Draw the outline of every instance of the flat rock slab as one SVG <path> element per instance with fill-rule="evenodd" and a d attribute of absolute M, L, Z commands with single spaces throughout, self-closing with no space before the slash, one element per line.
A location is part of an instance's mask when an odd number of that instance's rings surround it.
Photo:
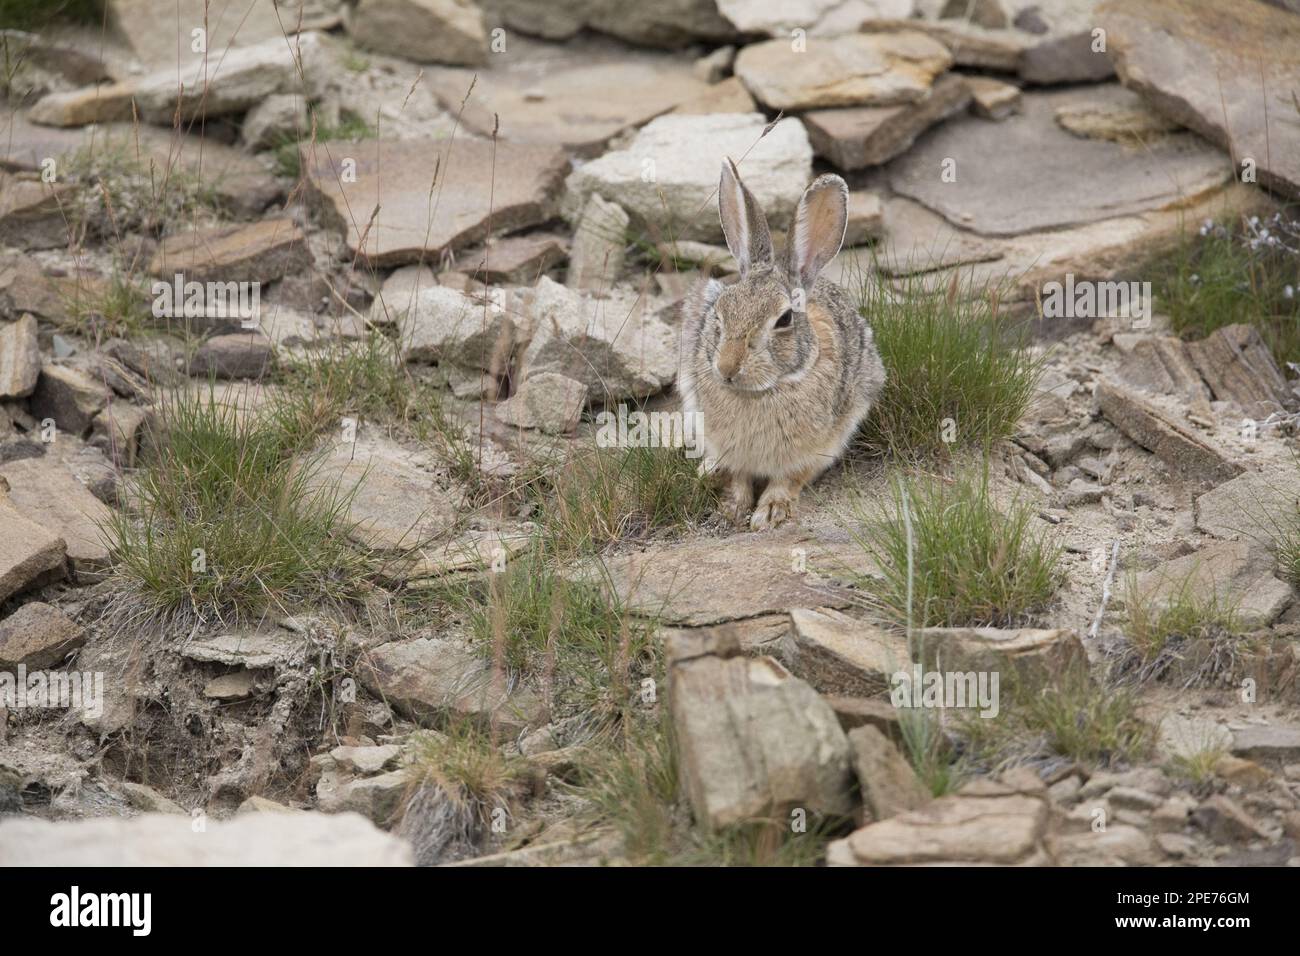
<path fill-rule="evenodd" d="M 252 669 L 276 668 L 303 659 L 305 644 L 303 638 L 287 631 L 266 632 L 233 633 L 195 639 L 182 646 L 180 652 L 183 657 L 200 662 L 209 662 Z"/>
<path fill-rule="evenodd" d="M 1137 577 L 1137 590 L 1144 600 L 1159 608 L 1184 600 L 1214 603 L 1219 609 L 1231 612 L 1238 622 L 1249 628 L 1268 627 L 1293 600 L 1292 587 L 1274 576 L 1275 560 L 1261 544 L 1248 541 L 1224 541 L 1209 544 L 1194 553 L 1168 561 Z"/>
<path fill-rule="evenodd" d="M 1124 83 L 1144 95 L 1157 110 L 1229 151 L 1234 165 L 1250 157 L 1257 166 L 1260 185 L 1300 197 L 1300 123 L 1296 119 L 1295 91 L 1300 88 L 1300 20 L 1294 14 L 1263 3 L 1221 4 L 1211 0 L 1110 0 L 1098 9 L 1098 22 L 1106 31 L 1111 56 Z"/>
<path fill-rule="evenodd" d="M 1300 760 L 1300 724 L 1251 726 L 1237 729 L 1232 732 L 1231 752 L 1236 756 L 1254 760 L 1268 760 L 1291 764 Z"/>
<path fill-rule="evenodd" d="M 997 240 L 954 227 L 949 221 L 913 200 L 895 196 L 884 200 L 882 212 L 882 239 L 874 247 L 863 249 L 845 248 L 828 267 L 825 274 L 847 288 L 852 288 L 877 269 L 890 277 L 914 276 L 984 262 L 994 262 L 1004 255 L 1002 244 Z"/>
<path fill-rule="evenodd" d="M 463 139 L 454 141 L 370 140 L 354 143 L 318 143 L 301 146 L 302 167 L 319 199 L 326 223 L 344 234 L 349 251 L 366 257 L 372 267 L 388 267 L 420 261 L 433 262 L 446 250 L 460 248 L 499 234 L 541 224 L 554 213 L 554 199 L 570 163 L 560 147 Z"/>
<path fill-rule="evenodd" d="M 30 314 L 25 314 L 16 321 L 0 327 L 0 400 L 21 398 L 31 394 L 37 384 L 41 367 L 37 323 Z"/>
<path fill-rule="evenodd" d="M 110 550 L 101 530 L 112 515 L 111 509 L 99 499 L 60 462 L 47 457 L 0 463 L 0 477 L 9 483 L 9 502 L 21 511 L 23 515 L 62 538 L 66 544 L 67 556 L 75 573 L 86 574 L 103 571 L 109 564 Z"/>
<path fill-rule="evenodd" d="M 141 62 L 152 68 L 175 68 L 179 56 L 186 65 L 201 61 L 203 54 L 192 51 L 189 42 L 177 44 L 177 24 L 207 24 L 207 47 L 209 59 L 215 62 L 230 47 L 241 47 L 279 38 L 298 30 L 301 7 L 303 30 L 326 29 L 338 23 L 341 4 L 327 0 L 293 0 L 289 3 L 269 4 L 259 0 L 232 0 L 217 11 L 204 15 L 210 8 L 210 0 L 173 0 L 167 16 L 160 16 L 156 0 L 113 0 L 108 4 L 111 21 Z"/>
<path fill-rule="evenodd" d="M 918 32 L 901 31 L 871 34 L 853 33 L 832 37 L 808 37 L 802 50 L 788 38 L 775 39 L 744 47 L 738 54 L 733 69 L 755 99 L 774 110 L 795 110 L 849 106 L 885 106 L 919 102 L 926 97 L 935 78 L 953 64 L 946 46 Z"/>
<path fill-rule="evenodd" d="M 361 437 L 353 444 L 338 442 L 328 447 L 311 477 L 311 483 L 325 494 L 349 495 L 347 517 L 354 525 L 352 536 L 366 546 L 385 551 L 403 551 L 422 546 L 454 524 L 456 503 L 454 496 L 438 487 L 437 463 L 423 454 L 407 450 L 384 437 Z"/>
<path fill-rule="evenodd" d="M 1197 528 L 1207 534 L 1223 539 L 1250 538 L 1267 542 L 1280 532 L 1293 528 L 1300 519 L 1300 472 L 1289 462 L 1265 473 L 1248 472 L 1221 484 L 1196 498 L 1193 505 Z"/>
<path fill-rule="evenodd" d="M 597 155 L 609 140 L 681 105 L 709 94 L 711 87 L 694 76 L 688 62 L 677 58 L 627 51 L 616 60 L 597 55 L 594 61 L 559 65 L 545 61 L 511 62 L 507 57 L 492 56 L 493 69 L 479 71 L 461 121 L 477 134 L 490 136 L 499 117 L 498 135 L 503 141 L 559 146 L 585 156 Z M 431 89 L 447 109 L 457 113 L 475 76 L 475 70 L 438 70 L 431 81 Z"/>
<path fill-rule="evenodd" d="M 646 550 L 606 559 L 603 575 L 587 568 L 578 574 L 609 580 L 621 601 L 631 609 L 670 625 L 703 626 L 807 607 L 847 607 L 853 596 L 820 575 L 871 574 L 874 568 L 859 546 L 849 543 L 825 542 L 796 531 L 789 533 L 743 533 L 720 540 L 711 539 L 652 546 Z"/>
<path fill-rule="evenodd" d="M 542 374 L 558 374 L 586 387 L 585 400 L 609 402 L 651 396 L 667 388 L 676 377 L 679 355 L 678 331 L 650 312 L 646 296 L 622 291 L 602 298 L 575 291 L 543 276 L 534 289 L 523 291 L 521 308 L 528 321 L 529 338 L 519 366 L 525 383 Z"/>
<path fill-rule="evenodd" d="M 1242 467 L 1149 401 L 1123 386 L 1104 380 L 1096 386 L 1095 398 L 1102 413 L 1133 441 L 1152 452 L 1173 472 L 1183 479 L 1212 483 L 1226 482 L 1242 472 Z"/>
<path fill-rule="evenodd" d="M 57 607 L 36 600 L 23 605 L 0 621 L 0 669 L 11 670 L 22 664 L 30 670 L 54 668 L 59 665 L 69 653 L 84 644 L 86 637 L 84 629 Z"/>
<path fill-rule="evenodd" d="M 782 647 L 782 659 L 791 672 L 807 681 L 822 694 L 870 697 L 888 696 L 892 674 L 910 669 L 911 656 L 905 636 L 881 628 L 830 609 L 795 609 L 790 611 L 790 632 Z"/>
<path fill-rule="evenodd" d="M 1087 655 L 1081 642 L 1074 630 L 1028 628 L 1012 629 L 990 628 L 935 627 L 917 630 L 914 641 L 926 666 L 942 667 L 946 671 L 992 672 L 1010 668 L 1026 684 L 1032 687 L 1040 686 L 1076 668 L 1087 668 Z"/>
<path fill-rule="evenodd" d="M 176 177 L 170 188 L 186 184 L 200 185 L 210 191 L 220 204 L 245 216 L 257 213 L 281 194 L 281 188 L 263 160 L 239 149 L 196 134 L 122 122 L 68 130 L 31 124 L 25 111 L 0 111 L 0 167 L 39 171 L 45 158 L 54 158 L 60 171 L 81 152 L 100 158 L 109 167 L 123 164 L 136 167 L 157 183 Z"/>
<path fill-rule="evenodd" d="M 309 268 L 312 261 L 305 234 L 297 224 L 286 218 L 273 218 L 246 225 L 227 225 L 177 234 L 165 238 L 150 263 L 149 272 L 156 277 L 169 280 L 179 273 L 188 281 L 255 282 L 267 283 L 293 272 Z"/>
<path fill-rule="evenodd" d="M 1173 134 L 1138 149 L 1099 139 L 1081 139 L 1062 128 L 1054 119 L 1058 108 L 1089 101 L 1091 90 L 1083 88 L 1064 92 L 1024 94 L 1021 113 L 994 125 L 975 117 L 956 117 L 936 130 L 890 168 L 890 182 L 895 191 L 923 203 L 958 226 L 989 236 L 1010 236 L 1042 229 L 1056 229 L 1180 205 L 1224 186 L 1232 172 L 1218 151 L 1191 134 Z M 956 178 L 947 182 L 941 173 L 950 168 Z"/>
<path fill-rule="evenodd" d="M 773 229 L 783 228 L 812 177 L 812 150 L 805 129 L 797 119 L 785 118 L 765 134 L 769 121 L 760 113 L 743 114 L 671 115 L 658 118 L 639 131 L 625 148 L 611 151 L 577 168 L 567 179 L 563 208 L 566 216 L 575 222 L 585 206 L 592 192 L 628 211 L 636 225 L 649 228 L 658 236 L 714 242 L 723 240 L 716 208 L 716 194 L 721 164 L 726 157 L 736 158 L 743 181 L 762 206 Z"/>
<path fill-rule="evenodd" d="M 57 822 L 25 817 L 11 817 L 0 823 L 0 866 L 128 867 L 295 866 L 414 866 L 410 844 L 381 830 L 358 814 L 285 813 L 247 814 L 224 821 L 209 820 L 204 831 L 196 832 L 188 815 L 151 813 L 129 818 L 106 818 Z"/>
<path fill-rule="evenodd" d="M 816 153 L 841 170 L 850 171 L 884 163 L 909 149 L 920 134 L 930 127 L 965 109 L 971 100 L 971 90 L 964 78 L 950 73 L 938 79 L 927 97 L 917 103 L 890 107 L 855 107 L 808 111 L 802 118 Z"/>
<path fill-rule="evenodd" d="M 1037 792 L 987 781 L 976 781 L 955 794 L 941 797 L 921 807 L 864 827 L 828 847 L 828 862 L 834 865 L 872 865 L 879 866 L 952 864 L 1047 865 L 1052 861 L 1045 842 L 1050 816 L 1049 804 L 1040 788 Z"/>
<path fill-rule="evenodd" d="M 49 93 L 34 103 L 29 114 L 33 122 L 56 126 L 76 126 L 104 122 L 126 122 L 138 117 L 141 121 L 169 127 L 177 116 L 186 121 L 244 112 L 276 93 L 296 93 L 312 96 L 313 90 L 303 84 L 304 77 L 312 81 L 326 69 L 327 49 L 319 34 L 308 33 L 288 42 L 281 36 L 248 46 L 228 48 L 222 55 L 159 70 L 101 86 L 89 86 L 70 91 Z"/>
<path fill-rule="evenodd" d="M 512 687 L 506 675 L 497 675 L 484 657 L 473 650 L 447 641 L 422 638 L 390 642 L 368 652 L 358 664 L 357 674 L 364 685 L 410 719 L 432 726 L 438 726 L 450 716 L 474 719 L 483 725 L 494 724 L 504 733 L 514 734 L 543 722 L 544 707 L 541 698 L 523 685 Z"/>

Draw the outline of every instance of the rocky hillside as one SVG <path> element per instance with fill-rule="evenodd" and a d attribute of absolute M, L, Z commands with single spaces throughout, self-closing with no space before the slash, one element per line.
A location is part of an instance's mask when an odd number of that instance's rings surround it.
<path fill-rule="evenodd" d="M 1300 849 L 1300 467 L 1295 459 L 1300 367 L 1300 7 L 1287 0 L 763 0 L 232 0 L 226 4 L 140 0 L 0 3 L 0 207 L 0 863 L 455 865 L 732 864 L 1298 865 Z M 871 326 L 890 380 L 856 442 L 803 493 L 797 521 L 757 533 L 728 522 L 677 393 L 683 298 L 707 278 L 737 279 L 716 211 L 719 170 L 728 156 L 766 212 L 779 248 L 807 183 L 832 171 L 849 184 L 846 242 L 828 269 Z"/>

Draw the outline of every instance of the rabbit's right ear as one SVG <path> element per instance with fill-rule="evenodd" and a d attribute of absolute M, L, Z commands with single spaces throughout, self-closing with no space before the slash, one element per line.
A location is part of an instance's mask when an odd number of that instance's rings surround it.
<path fill-rule="evenodd" d="M 722 165 L 719 189 L 719 211 L 721 223 L 728 247 L 737 262 L 742 278 L 755 266 L 770 264 L 773 259 L 771 239 L 765 215 L 754 197 L 741 181 L 734 163 L 728 157 Z"/>

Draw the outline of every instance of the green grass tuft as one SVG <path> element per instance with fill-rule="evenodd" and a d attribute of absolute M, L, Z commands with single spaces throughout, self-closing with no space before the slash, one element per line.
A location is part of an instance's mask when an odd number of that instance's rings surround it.
<path fill-rule="evenodd" d="M 271 419 L 221 403 L 211 388 L 178 392 L 156 405 L 150 447 L 166 449 L 150 455 L 129 485 L 123 510 L 113 512 L 104 530 L 115 554 L 116 569 L 133 587 L 145 608 L 159 615 L 192 622 L 249 618 L 267 610 L 284 611 L 303 602 L 344 601 L 360 598 L 369 569 L 369 560 L 346 543 L 348 492 L 320 488 L 312 462 L 290 466 L 299 446 Z"/>
<path fill-rule="evenodd" d="M 859 583 L 871 608 L 889 623 L 900 628 L 942 626 L 1009 626 L 1022 623 L 1049 604 L 1060 582 L 1060 548 L 1046 532 L 1034 529 L 1035 511 L 1019 500 L 1003 511 L 990 498 L 986 475 L 978 476 L 968 472 L 953 478 L 896 478 L 886 504 L 858 510 L 853 537 L 878 565 L 881 577 L 866 577 Z"/>
<path fill-rule="evenodd" d="M 863 425 L 859 441 L 868 452 L 909 460 L 946 456 L 959 449 L 983 449 L 1011 436 L 1034 395 L 1042 360 L 1029 353 L 1026 328 L 1016 329 L 997 308 L 997 292 L 956 281 L 944 292 L 925 289 L 919 280 L 909 280 L 899 294 L 872 279 L 863 284 L 860 309 L 871 325 L 887 374 L 886 385 Z"/>

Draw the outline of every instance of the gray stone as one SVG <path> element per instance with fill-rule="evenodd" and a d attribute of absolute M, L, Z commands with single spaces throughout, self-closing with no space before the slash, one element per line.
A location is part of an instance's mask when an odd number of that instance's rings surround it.
<path fill-rule="evenodd" d="M 1200 531 L 1219 538 L 1232 539 L 1244 537 L 1267 541 L 1290 530 L 1300 516 L 1300 474 L 1290 461 L 1263 473 L 1247 472 L 1202 494 L 1193 501 L 1196 525 Z"/>
<path fill-rule="evenodd" d="M 60 609 L 45 603 L 33 601 L 23 605 L 0 621 L 0 670 L 12 670 L 22 664 L 29 670 L 41 670 L 54 668 L 60 665 L 68 654 L 85 643 L 86 635 L 83 629 Z"/>
<path fill-rule="evenodd" d="M 401 805 L 412 784 L 413 774 L 409 769 L 399 769 L 377 775 L 355 779 L 348 779 L 334 773 L 324 773 L 316 786 L 317 807 L 324 813 L 356 812 L 384 828 L 393 825 L 400 814 Z"/>
<path fill-rule="evenodd" d="M 180 649 L 180 654 L 188 659 L 200 662 L 237 666 L 252 670 L 284 667 L 304 658 L 304 642 L 302 638 L 287 631 L 269 631 L 267 632 L 231 633 L 198 638 L 185 643 Z"/>
<path fill-rule="evenodd" d="M 617 281 L 623 268 L 625 250 L 628 240 L 629 216 L 621 207 L 604 199 L 594 192 L 588 199 L 575 231 L 566 282 L 567 287 L 581 291 L 606 291 Z"/>
<path fill-rule="evenodd" d="M 1025 94 L 1021 113 L 994 125 L 973 117 L 956 117 L 929 135 L 909 153 L 906 160 L 891 167 L 890 183 L 896 191 L 927 205 L 956 225 L 990 236 L 1010 236 L 1041 229 L 1056 229 L 1142 212 L 1186 205 L 1190 199 L 1222 188 L 1231 176 L 1218 151 L 1187 133 L 1166 136 L 1139 152 L 1106 140 L 1080 139 L 1058 126 L 1055 111 L 1096 97 L 1089 87 L 1060 92 Z M 955 161 L 955 181 L 944 181 L 945 160 Z M 1014 204 L 1005 201 L 1012 193 L 1021 198 Z"/>
<path fill-rule="evenodd" d="M 41 369 L 41 361 L 37 333 L 37 323 L 30 314 L 23 314 L 21 318 L 0 328 L 0 400 L 27 397 L 35 389 Z"/>
<path fill-rule="evenodd" d="M 1021 109 L 1021 91 L 1017 86 L 988 77 L 972 76 L 966 78 L 972 97 L 972 108 L 976 115 L 987 120 L 1002 121 Z"/>
<path fill-rule="evenodd" d="M 852 596 L 817 573 L 820 569 L 855 574 L 873 571 L 860 546 L 846 541 L 824 541 L 796 531 L 787 534 L 749 533 L 730 535 L 725 548 L 708 539 L 649 545 L 646 549 L 604 559 L 604 570 L 597 577 L 614 589 L 625 608 L 655 617 L 663 624 L 689 626 L 710 625 L 809 607 L 848 607 Z M 803 556 L 809 570 L 796 567 Z"/>
<path fill-rule="evenodd" d="M 1007 785 L 987 781 L 980 786 L 969 785 L 957 793 L 935 799 L 921 807 L 866 826 L 828 847 L 828 861 L 835 865 L 916 865 L 955 864 L 1046 865 L 1053 862 L 1045 840 L 1050 816 L 1043 786 Z"/>
<path fill-rule="evenodd" d="M 223 701 L 243 700 L 251 696 L 255 688 L 255 676 L 250 670 L 239 670 L 213 679 L 206 684 L 203 690 L 204 697 L 214 700 Z"/>
<path fill-rule="evenodd" d="M 848 738 L 852 751 L 853 764 L 868 819 L 879 821 L 921 807 L 932 799 L 932 795 L 923 785 L 906 759 L 884 734 L 874 726 L 862 725 L 849 732 Z"/>
<path fill-rule="evenodd" d="M 295 94 L 274 94 L 249 109 L 243 120 L 240 139 L 251 149 L 256 150 L 270 149 L 293 139 L 310 135 L 310 119 L 306 101 L 302 96 Z"/>
<path fill-rule="evenodd" d="M 447 109 L 458 114 L 473 79 L 474 91 L 461 116 L 470 130 L 488 137 L 496 127 L 503 139 L 516 143 L 560 146 L 583 156 L 598 156 L 613 137 L 638 127 L 679 106 L 709 95 L 712 87 L 694 76 L 690 68 L 678 58 L 623 49 L 616 54 L 600 48 L 574 50 L 572 58 L 558 63 L 552 58 L 513 62 L 510 69 L 473 72 L 469 70 L 441 70 L 429 80 L 432 90 Z"/>
<path fill-rule="evenodd" d="M 791 630 L 782 647 L 782 659 L 791 672 L 807 681 L 822 694 L 871 697 L 888 695 L 892 674 L 910 669 L 911 659 L 905 637 L 879 628 L 865 621 L 856 620 L 838 611 L 794 609 L 790 611 Z"/>
<path fill-rule="evenodd" d="M 1232 732 L 1232 752 L 1235 756 L 1259 760 L 1278 761 L 1289 764 L 1300 758 L 1300 726 L 1279 724 L 1245 726 Z"/>
<path fill-rule="evenodd" d="M 853 32 L 865 21 L 884 18 L 909 18 L 915 10 L 915 0 L 718 0 L 718 11 L 740 31 L 746 34 L 763 34 L 775 37 L 789 37 L 791 30 L 802 29 L 813 35 L 832 35 L 838 32 Z"/>
<path fill-rule="evenodd" d="M 927 665 L 947 671 L 999 672 L 1011 668 L 1026 685 L 1041 686 L 1086 664 L 1087 657 L 1081 641 L 1072 629 L 932 627 L 916 630 L 914 640 L 922 661 Z"/>
<path fill-rule="evenodd" d="M 1235 802 L 1225 795 L 1216 793 L 1205 801 L 1191 813 L 1191 821 L 1216 843 L 1228 844 L 1245 842 L 1267 838 L 1256 821 Z"/>
<path fill-rule="evenodd" d="M 23 459 L 0 464 L 0 475 L 9 485 L 8 501 L 30 520 L 58 535 L 66 543 L 66 554 L 73 571 L 79 575 L 92 575 L 107 568 L 110 560 L 110 551 L 102 533 L 112 516 L 110 509 L 63 463 L 47 455 L 40 458 Z"/>
<path fill-rule="evenodd" d="M 261 379 L 271 366 L 274 351 L 269 339 L 259 331 L 251 330 L 247 332 L 216 335 L 203 341 L 189 362 L 189 374 L 200 379 L 211 377 L 217 379 Z"/>
<path fill-rule="evenodd" d="M 350 253 L 363 255 L 372 266 L 383 268 L 414 262 L 434 262 L 445 252 L 483 241 L 490 234 L 509 232 L 545 222 L 554 212 L 553 200 L 569 162 L 559 147 L 468 139 L 437 141 L 364 140 L 346 149 L 307 144 L 302 147 L 302 166 L 328 225 L 344 235 Z M 436 170 L 435 206 L 430 209 L 430 191 Z"/>
<path fill-rule="evenodd" d="M 519 387 L 513 396 L 495 408 L 494 413 L 497 419 L 513 427 L 540 430 L 549 434 L 563 434 L 573 430 L 585 405 L 588 389 L 585 384 L 558 374 L 544 372 L 529 377 Z"/>
<path fill-rule="evenodd" d="M 480 281 L 511 285 L 531 285 L 542 275 L 566 259 L 569 254 L 569 240 L 564 236 L 549 232 L 536 232 L 523 235 L 503 237 L 491 240 L 482 247 L 476 247 L 458 255 L 454 269 Z"/>
<path fill-rule="evenodd" d="M 656 4 L 630 5 L 623 0 L 552 0 L 541 5 L 534 0 L 484 0 L 481 4 L 490 14 L 496 14 L 505 25 L 526 34 L 553 39 L 564 39 L 572 36 L 585 27 L 621 38 L 637 45 L 674 48 L 701 40 L 726 42 L 736 37 L 736 29 L 720 15 L 714 0 L 662 0 Z"/>
<path fill-rule="evenodd" d="M 882 164 L 910 149 L 918 136 L 927 129 L 966 108 L 971 98 L 971 90 L 963 77 L 949 74 L 937 79 L 928 96 L 918 102 L 899 106 L 875 107 L 857 107 L 811 110 L 802 116 L 815 152 L 841 170 L 849 171 Z"/>
<path fill-rule="evenodd" d="M 591 399 L 608 402 L 624 398 L 647 397 L 666 389 L 675 378 L 678 360 L 678 332 L 650 313 L 644 296 L 620 290 L 602 299 L 580 294 L 543 276 L 532 290 L 523 291 L 521 308 L 533 330 L 519 366 L 525 381 L 541 373 L 554 372 L 586 385 Z"/>
<path fill-rule="evenodd" d="M 1224 454 L 1157 407 L 1134 392 L 1116 383 L 1103 380 L 1096 387 L 1095 398 L 1102 413 L 1121 431 L 1138 444 L 1155 454 L 1177 477 L 1187 480 L 1213 483 L 1226 482 L 1242 472 L 1242 467 L 1229 459 Z"/>
<path fill-rule="evenodd" d="M 807 685 L 770 658 L 721 657 L 706 655 L 676 662 L 669 670 L 669 697 L 678 748 L 683 785 L 697 823 L 710 830 L 759 818 L 785 819 L 794 808 L 816 815 L 846 816 L 852 810 L 850 746 L 830 707 Z"/>
<path fill-rule="evenodd" d="M 364 775 L 375 774 L 395 768 L 403 750 L 398 744 L 387 744 L 380 746 L 341 746 L 333 748 L 329 754 L 339 768 L 350 773 Z"/>
<path fill-rule="evenodd" d="M 175 117 L 183 121 L 242 113 L 274 93 L 305 92 L 302 82 L 303 71 L 312 78 L 325 67 L 326 49 L 318 34 L 301 34 L 291 45 L 281 37 L 244 47 L 230 48 L 220 59 L 220 69 L 207 69 L 201 60 L 183 69 L 184 85 L 178 87 L 176 66 L 102 86 L 88 86 L 73 91 L 49 93 L 34 104 L 29 114 L 33 122 L 56 126 L 77 126 L 93 123 L 129 121 L 138 116 L 141 121 L 170 127 Z"/>
<path fill-rule="evenodd" d="M 208 282 L 257 282 L 265 284 L 290 274 L 305 271 L 312 266 L 312 258 L 304 231 L 292 219 L 276 217 L 249 224 L 229 224 L 175 234 L 164 239 L 149 265 L 150 274 L 172 283 L 176 274 L 182 274 L 185 281 Z"/>
<path fill-rule="evenodd" d="M 789 38 L 775 39 L 741 48 L 733 70 L 757 100 L 773 110 L 796 110 L 850 106 L 885 106 L 919 102 L 925 98 L 935 78 L 953 64 L 947 48 L 921 33 L 901 31 L 805 39 L 806 49 L 798 49 Z"/>
<path fill-rule="evenodd" d="M 768 120 L 760 113 L 747 114 L 675 115 L 659 117 L 640 130 L 626 148 L 611 151 L 575 170 L 567 179 L 563 210 L 570 219 L 576 219 L 593 192 L 623 207 L 639 225 L 676 238 L 716 242 L 723 238 L 716 210 L 716 193 L 721 162 L 727 157 L 738 158 L 741 176 L 766 213 L 770 226 L 783 229 L 812 176 L 812 150 L 801 122 L 786 117 L 764 136 Z"/>
<path fill-rule="evenodd" d="M 70 209 L 77 206 L 78 185 L 70 183 L 48 183 L 27 174 L 13 174 L 0 170 L 0 242 L 29 250 L 51 249 L 66 245 L 70 242 L 68 214 Z"/>
<path fill-rule="evenodd" d="M 135 466 L 148 415 L 144 410 L 135 405 L 119 401 L 111 404 L 93 418 L 91 437 L 88 444 L 100 449 L 117 468 L 131 468 Z"/>
<path fill-rule="evenodd" d="M 332 441 L 310 467 L 309 484 L 325 496 L 347 496 L 347 518 L 351 525 L 350 535 L 365 546 L 382 551 L 407 551 L 425 544 L 452 526 L 455 520 L 455 499 L 435 481 L 436 462 L 425 454 L 407 450 L 383 437 L 359 434 L 355 443 Z"/>
<path fill-rule="evenodd" d="M 94 418 L 108 403 L 111 397 L 109 389 L 82 372 L 69 366 L 46 363 L 43 367 L 30 401 L 31 413 L 39 419 L 52 418 L 58 430 L 82 437 L 89 431 Z"/>
<path fill-rule="evenodd" d="M 1209 603 L 1226 612 L 1230 612 L 1236 621 L 1247 628 L 1268 627 L 1292 601 L 1293 593 L 1290 585 L 1274 577 L 1275 560 L 1261 544 L 1245 541 L 1222 541 L 1208 544 L 1194 553 L 1168 561 L 1138 576 L 1136 583 L 1139 600 L 1158 609 L 1183 599 Z"/>
<path fill-rule="evenodd" d="M 1236 169 L 1247 157 L 1256 163 L 1260 185 L 1294 196 L 1300 195 L 1300 127 L 1293 120 L 1296 108 L 1292 93 L 1300 84 L 1300 23 L 1295 16 L 1259 2 L 1226 7 L 1211 0 L 1184 0 L 1173 4 L 1147 0 L 1102 3 L 1098 10 L 1098 25 L 1106 30 L 1109 53 L 1123 82 L 1143 95 L 1157 110 L 1227 150 Z"/>
<path fill-rule="evenodd" d="M 864 244 L 881 238 L 884 231 L 883 204 L 878 194 L 866 191 L 851 191 L 849 195 L 848 208 L 848 218 L 844 240 L 844 247 L 851 247 Z"/>
<path fill-rule="evenodd" d="M 1216 400 L 1235 402 L 1249 413 L 1265 417 L 1268 413 L 1295 406 L 1296 399 L 1258 329 L 1254 325 L 1232 324 L 1218 329 L 1201 341 L 1187 343 L 1188 354 Z"/>
<path fill-rule="evenodd" d="M 487 60 L 488 38 L 482 11 L 470 0 L 360 0 L 346 18 L 346 28 L 358 46 L 384 54 L 423 63 L 440 63 L 458 65 L 481 65 Z"/>
<path fill-rule="evenodd" d="M 446 641 L 421 638 L 413 640 L 390 642 L 368 652 L 358 665 L 357 674 L 363 684 L 404 715 L 425 725 L 435 725 L 449 718 L 472 718 L 484 726 L 493 724 L 504 734 L 512 735 L 543 722 L 543 703 L 537 695 L 522 685 L 511 688 L 505 675 L 497 676 L 488 662 L 471 650 Z"/>
<path fill-rule="evenodd" d="M 110 817 L 57 823 L 28 817 L 15 817 L 0 821 L 0 867 L 36 866 L 93 867 L 113 866 L 198 867 L 223 866 L 413 866 L 412 850 L 406 842 L 382 832 L 358 814 L 247 814 L 224 821 L 207 820 L 204 830 L 196 832 L 188 815 L 153 813 L 127 819 Z"/>

